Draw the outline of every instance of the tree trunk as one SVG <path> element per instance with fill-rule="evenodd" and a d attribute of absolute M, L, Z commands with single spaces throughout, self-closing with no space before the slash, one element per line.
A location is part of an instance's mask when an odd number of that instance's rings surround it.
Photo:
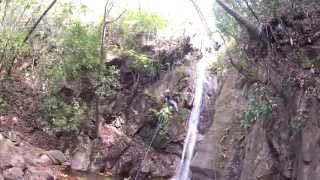
<path fill-rule="evenodd" d="M 258 27 L 249 22 L 250 21 L 240 15 L 239 13 L 232 9 L 222 0 L 216 0 L 217 3 L 230 15 L 240 24 L 244 26 L 246 28 L 248 32 L 250 37 L 255 39 L 259 39 L 260 35 Z"/>
<path fill-rule="evenodd" d="M 194 0 L 190 0 L 199 16 L 201 21 L 205 27 L 206 30 L 208 35 L 210 38 L 211 40 L 212 36 L 212 32 L 205 18 L 205 17 L 202 12 L 199 6 Z"/>
<path fill-rule="evenodd" d="M 105 40 L 107 24 L 106 21 L 107 17 L 109 14 L 108 10 L 109 0 L 108 0 L 105 5 L 104 10 L 103 23 L 101 31 L 100 42 L 100 58 L 99 63 L 98 74 L 100 77 L 103 67 L 103 63 L 105 59 L 106 54 L 105 53 Z M 100 112 L 99 107 L 100 99 L 99 95 L 96 94 L 96 102 L 95 106 L 96 110 L 96 129 L 97 137 L 99 137 L 101 128 L 103 123 L 100 118 Z"/>

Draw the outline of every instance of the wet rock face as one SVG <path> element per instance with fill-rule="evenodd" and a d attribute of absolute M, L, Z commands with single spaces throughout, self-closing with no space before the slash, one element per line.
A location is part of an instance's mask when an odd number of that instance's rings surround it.
<path fill-rule="evenodd" d="M 241 112 L 247 104 L 244 98 L 241 94 L 241 90 L 237 86 L 237 82 L 238 82 L 236 73 L 233 68 L 228 68 L 224 79 L 224 83 L 220 84 L 221 93 L 216 96 L 217 100 L 209 105 L 208 109 L 214 109 L 215 111 L 214 116 L 207 116 L 213 121 L 211 125 L 200 140 L 199 144 L 196 148 L 196 152 L 191 164 L 192 178 L 194 180 L 225 180 L 223 179 L 234 180 L 240 176 L 238 162 L 237 158 L 239 147 L 238 148 L 239 142 L 240 132 L 238 123 L 237 114 Z"/>
<path fill-rule="evenodd" d="M 204 134 L 210 127 L 212 125 L 214 113 L 215 111 L 215 103 L 217 94 L 216 93 L 218 86 L 216 77 L 212 75 L 210 71 L 208 69 L 207 76 L 207 80 L 204 84 L 204 91 L 203 95 L 202 108 L 200 116 L 199 124 L 198 128 L 200 132 L 200 133 Z"/>
<path fill-rule="evenodd" d="M 273 119 L 267 123 L 256 123 L 250 133 L 247 139 L 246 152 L 241 180 L 262 179 L 270 179 L 279 180 L 290 179 L 307 180 L 320 179 L 319 168 L 320 165 L 319 156 L 320 149 L 319 144 L 319 109 L 320 105 L 319 100 L 319 66 L 314 67 L 319 58 L 319 52 L 314 49 L 315 46 L 319 46 L 319 25 L 320 19 L 319 12 L 319 2 L 315 0 L 303 0 L 294 2 L 295 10 L 290 7 L 286 8 L 290 4 L 279 9 L 281 16 L 281 20 L 276 18 L 272 20 L 271 26 L 277 37 L 284 37 L 283 34 L 292 34 L 289 40 L 282 38 L 288 43 L 281 43 L 275 42 L 273 43 L 281 49 L 276 52 L 281 56 L 280 62 L 277 66 L 279 72 L 275 73 L 271 73 L 271 82 L 274 88 L 280 90 L 275 98 L 277 109 L 273 115 Z M 296 55 L 296 49 L 290 45 L 290 41 L 294 44 L 299 46 L 299 56 Z M 286 88 L 280 79 L 284 79 L 288 77 Z M 262 60 L 260 54 L 255 55 Z"/>
<path fill-rule="evenodd" d="M 253 127 L 250 133 L 247 137 L 247 141 L 245 157 L 243 161 L 243 167 L 241 176 L 241 180 L 271 179 L 278 180 L 292 179 L 307 180 L 320 179 L 319 168 L 319 160 L 318 155 L 320 151 L 319 143 L 320 137 L 318 122 L 318 110 L 320 106 L 319 102 L 316 98 L 305 95 L 303 91 L 299 91 L 286 103 L 278 102 L 278 109 L 271 127 L 264 127 L 262 124 L 258 123 Z"/>

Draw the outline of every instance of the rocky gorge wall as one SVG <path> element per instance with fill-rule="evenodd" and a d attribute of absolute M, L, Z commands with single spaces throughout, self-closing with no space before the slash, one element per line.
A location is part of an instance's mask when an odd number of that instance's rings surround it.
<path fill-rule="evenodd" d="M 266 25 L 272 35 L 265 41 L 249 40 L 239 43 L 241 51 L 248 55 L 248 59 L 241 59 L 235 64 L 249 63 L 246 69 L 236 68 L 237 72 L 227 68 L 221 92 L 215 104 L 215 113 L 212 125 L 199 144 L 192 167 L 193 173 L 193 179 L 250 180 L 311 180 L 320 179 L 319 144 L 319 67 L 319 26 L 319 2 L 312 0 L 303 0 L 288 4 L 281 4 L 277 17 L 270 17 Z M 250 98 L 242 96 L 243 86 L 237 86 L 243 77 L 245 78 L 250 87 L 261 87 L 270 89 L 271 94 L 267 97 L 272 103 L 272 114 L 270 119 L 262 116 L 252 122 L 247 130 L 243 132 L 240 128 L 240 122 L 245 120 L 243 113 L 250 111 Z M 254 76 L 243 76 L 248 72 L 255 72 Z M 227 61 L 231 60 L 227 57 Z"/>
<path fill-rule="evenodd" d="M 0 133 L 6 135 L 0 138 L 0 142 L 4 141 L 6 145 L 1 146 L 0 155 L 0 178 L 27 179 L 30 168 L 31 175 L 44 179 L 68 178 L 60 175 L 61 171 L 55 169 L 69 167 L 74 170 L 94 173 L 111 174 L 113 179 L 136 178 L 140 180 L 147 179 L 169 179 L 174 176 L 181 156 L 189 113 L 192 108 L 195 76 L 195 65 L 202 56 L 199 50 L 193 48 L 188 39 L 183 39 L 172 41 L 159 41 L 158 44 L 149 45 L 143 48 L 146 54 L 158 63 L 160 68 L 156 74 L 146 73 L 139 67 L 131 63 L 132 59 L 126 55 L 116 56 L 105 64 L 117 66 L 120 70 L 120 76 L 121 89 L 113 95 L 100 101 L 99 107 L 100 111 L 99 116 L 103 124 L 100 128 L 100 133 L 96 136 L 94 123 L 89 121 L 77 134 L 70 134 L 50 135 L 32 126 L 30 120 L 41 121 L 41 113 L 37 111 L 39 94 L 17 79 L 14 84 L 10 84 L 10 90 L 6 90 L 6 86 L 1 89 L 6 91 L 12 100 L 13 112 L 16 116 L 11 115 L 7 112 L 2 113 L 0 117 Z M 178 103 L 179 109 L 178 113 L 172 111 L 168 126 L 162 129 L 149 148 L 151 140 L 157 129 L 159 122 L 151 110 L 159 111 L 164 105 L 163 93 L 167 87 L 171 89 L 174 98 Z M 213 114 L 212 100 L 215 96 L 210 83 L 206 83 L 207 88 L 202 115 L 201 131 L 205 132 Z M 86 87 L 76 88 L 71 83 L 64 88 L 73 93 L 62 94 L 65 99 L 69 99 L 76 95 L 87 97 L 91 97 Z M 17 156 L 19 163 L 7 160 L 9 165 L 3 164 L 7 162 L 6 157 L 12 147 L 17 154 L 12 155 L 14 160 Z M 27 91 L 19 91 L 18 86 L 24 87 Z M 23 114 L 19 115 L 19 109 L 26 109 Z M 30 101 L 24 102 L 26 95 Z M 16 140 L 16 136 L 25 137 Z M 144 158 L 148 147 L 148 155 Z M 212 77 L 207 81 L 213 81 Z M 17 173 L 18 176 L 10 176 Z M 2 148 L 7 146 L 11 148 Z"/>

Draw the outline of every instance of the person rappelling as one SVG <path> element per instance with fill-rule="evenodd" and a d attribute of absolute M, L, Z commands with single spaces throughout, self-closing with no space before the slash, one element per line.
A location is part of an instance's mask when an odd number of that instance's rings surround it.
<path fill-rule="evenodd" d="M 169 107 L 173 107 L 176 111 L 177 113 L 178 111 L 178 106 L 176 102 L 172 97 L 171 92 L 169 88 L 168 87 L 165 91 L 164 98 L 165 96 L 165 101 Z"/>

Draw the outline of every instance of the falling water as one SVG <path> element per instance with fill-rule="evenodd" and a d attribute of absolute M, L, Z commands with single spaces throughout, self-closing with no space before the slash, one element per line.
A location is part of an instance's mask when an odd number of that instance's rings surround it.
<path fill-rule="evenodd" d="M 186 139 L 185 139 L 183 151 L 181 160 L 178 173 L 177 175 L 179 180 L 188 180 L 189 178 L 190 170 L 190 166 L 191 160 L 193 156 L 198 130 L 198 124 L 201 110 L 203 95 L 204 88 L 204 84 L 206 80 L 206 73 L 208 65 L 208 61 L 211 61 L 212 56 L 211 54 L 207 54 L 197 63 L 196 72 L 196 76 L 197 74 L 196 80 L 195 99 L 194 97 L 193 107 L 188 123 L 188 129 Z"/>

